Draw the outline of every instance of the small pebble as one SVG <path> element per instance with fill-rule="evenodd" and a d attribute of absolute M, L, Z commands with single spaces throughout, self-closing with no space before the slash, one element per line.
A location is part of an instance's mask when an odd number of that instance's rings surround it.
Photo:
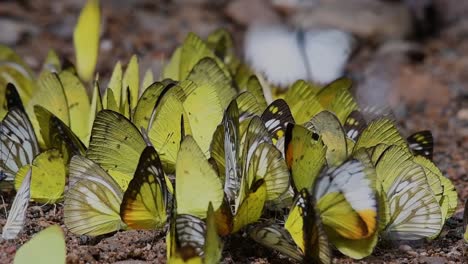
<path fill-rule="evenodd" d="M 408 252 L 413 250 L 411 246 L 407 245 L 400 245 L 399 248 L 400 251 Z"/>

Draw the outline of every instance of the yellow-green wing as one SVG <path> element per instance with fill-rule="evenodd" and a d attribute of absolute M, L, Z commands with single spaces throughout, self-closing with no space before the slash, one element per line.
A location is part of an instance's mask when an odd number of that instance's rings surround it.
<path fill-rule="evenodd" d="M 330 166 L 337 166 L 346 160 L 348 155 L 347 150 L 347 143 L 345 134 L 342 126 L 339 120 L 332 112 L 326 111 L 322 111 L 313 117 L 311 120 L 304 124 L 305 127 L 311 130 L 320 134 L 323 142 L 327 148 L 326 154 L 327 164 Z"/>
<path fill-rule="evenodd" d="M 440 232 L 443 224 L 442 214 L 440 206 L 437 200 L 428 184 L 424 169 L 413 161 L 400 159 L 395 160 L 391 151 L 392 147 L 384 153 L 377 164 L 376 169 L 378 178 L 382 185 L 382 191 L 385 195 L 383 197 L 388 205 L 389 210 L 389 214 L 385 228 L 382 231 L 382 236 L 388 239 L 411 240 L 432 237 Z"/>
<path fill-rule="evenodd" d="M 155 108 L 152 116 L 148 125 L 148 135 L 151 142 L 159 154 L 164 168 L 167 173 L 172 173 L 174 172 L 177 155 L 179 149 L 181 138 L 181 117 L 184 116 L 184 128 L 186 134 L 191 134 L 190 128 L 181 99 L 181 94 L 183 94 L 182 88 L 178 85 L 173 87 L 167 92 L 164 95 Z"/>
<path fill-rule="evenodd" d="M 346 78 L 341 78 L 334 81 L 323 88 L 317 93 L 317 98 L 323 107 L 328 110 L 335 114 L 342 124 L 344 124 L 346 119 L 352 111 L 357 110 L 358 108 L 357 104 L 349 90 L 352 84 L 351 80 Z"/>
<path fill-rule="evenodd" d="M 266 184 L 264 180 L 260 179 L 252 184 L 251 188 L 247 192 L 239 206 L 234 216 L 233 223 L 233 233 L 238 231 L 249 224 L 256 222 L 260 217 L 262 215 L 263 209 L 267 196 Z"/>
<path fill-rule="evenodd" d="M 300 125 L 288 124 L 285 139 L 285 159 L 292 176 L 292 184 L 296 191 L 296 192 L 304 188 L 308 190 L 311 190 L 314 183 L 326 161 L 326 147 L 318 134 L 315 133 Z"/>
<path fill-rule="evenodd" d="M 285 161 L 280 151 L 276 147 L 269 143 L 263 142 L 256 148 L 249 164 L 248 174 L 247 178 L 252 178 L 256 180 L 262 179 L 265 181 L 266 191 L 266 201 L 272 201 L 278 199 L 282 194 L 286 192 L 289 186 L 289 172 Z"/>
<path fill-rule="evenodd" d="M 320 218 L 314 208 L 314 203 L 312 198 L 306 189 L 302 189 L 299 193 L 294 202 L 291 210 L 285 223 L 285 228 L 291 236 L 296 245 L 299 247 L 303 254 L 303 263 L 331 263 L 331 254 L 327 238 L 323 229 Z"/>
<path fill-rule="evenodd" d="M 229 76 L 229 71 L 225 67 L 223 63 L 220 59 L 216 57 L 213 51 L 207 46 L 205 42 L 196 35 L 192 33 L 189 33 L 186 38 L 181 48 L 180 54 L 179 75 L 175 80 L 184 80 L 188 76 L 190 72 L 197 63 L 204 58 L 208 57 L 216 61 L 216 64 L 222 69 L 226 76 Z"/>
<path fill-rule="evenodd" d="M 69 167 L 70 179 L 69 188 L 65 195 L 64 210 L 64 222 L 70 232 L 79 235 L 86 235 L 95 236 L 105 234 L 116 231 L 126 226 L 122 221 L 119 213 L 123 195 L 122 191 L 117 183 L 99 165 L 84 157 L 76 155 L 72 158 Z"/>
<path fill-rule="evenodd" d="M 90 112 L 90 102 L 85 88 L 77 76 L 68 71 L 64 71 L 59 74 L 59 78 L 63 86 L 65 95 L 67 99 L 69 115 L 70 115 L 70 127 L 73 132 L 83 141 L 88 138 L 90 133 L 88 123 Z"/>
<path fill-rule="evenodd" d="M 168 188 L 166 187 L 166 183 L 162 166 L 157 153 L 153 147 L 146 147 L 142 153 L 134 176 L 124 194 L 122 203 L 120 207 L 120 213 L 122 220 L 126 223 L 128 227 L 135 229 L 157 229 L 161 228 L 165 225 L 167 218 L 167 214 L 166 210 L 169 196 Z"/>
<path fill-rule="evenodd" d="M 222 254 L 223 244 L 218 235 L 217 230 L 217 224 L 214 210 L 212 204 L 210 203 L 208 208 L 206 222 L 206 226 L 204 250 L 204 263 L 209 264 L 213 264 L 221 262 Z"/>
<path fill-rule="evenodd" d="M 41 203 L 55 203 L 62 199 L 65 186 L 66 172 L 63 158 L 61 154 L 58 150 L 52 149 L 44 152 L 35 157 L 31 165 L 26 165 L 21 168 L 16 175 L 15 180 L 15 188 L 18 189 L 31 167 L 32 170 L 31 183 L 31 199 Z"/>
<path fill-rule="evenodd" d="M 137 57 L 134 54 L 131 59 L 123 76 L 122 83 L 122 89 L 121 105 L 124 104 L 128 96 L 130 99 L 130 108 L 133 109 L 136 107 L 138 101 L 139 93 L 139 66 Z"/>
<path fill-rule="evenodd" d="M 75 50 L 77 71 L 80 77 L 85 81 L 89 81 L 93 78 L 94 70 L 96 65 L 99 48 L 100 22 L 100 9 L 98 0 L 88 0 L 81 13 L 74 31 L 73 37 Z"/>
<path fill-rule="evenodd" d="M 125 117 L 115 112 L 108 110 L 103 110 L 97 114 L 93 127 L 89 147 L 86 156 L 97 163 L 111 175 L 120 186 L 122 190 L 126 190 L 129 182 L 132 178 L 135 172 L 141 154 L 146 145 L 146 143 L 138 129 Z"/>
<path fill-rule="evenodd" d="M 103 104 L 100 92 L 99 85 L 97 81 L 95 81 L 94 84 L 92 96 L 91 100 L 90 111 L 88 122 L 88 131 L 91 131 L 93 126 L 94 121 L 97 114 L 97 113 L 103 109 Z M 84 146 L 89 146 L 89 142 L 91 135 L 91 133 L 89 133 L 87 138 L 82 141 L 86 145 Z"/>
<path fill-rule="evenodd" d="M 146 89 L 140 98 L 135 109 L 133 117 L 133 121 L 136 127 L 140 129 L 143 128 L 147 129 L 153 112 L 155 108 L 164 95 L 174 84 L 174 83 L 165 84 L 161 82 L 155 82 L 146 88 Z"/>
<path fill-rule="evenodd" d="M 381 118 L 372 121 L 363 131 L 359 137 L 354 147 L 354 151 L 358 150 L 361 148 L 370 148 L 380 144 L 393 145 L 397 145 L 408 150 L 406 142 L 400 134 L 398 130 L 391 119 L 385 118 Z"/>
<path fill-rule="evenodd" d="M 183 104 L 191 129 L 194 138 L 204 153 L 207 155 L 214 131 L 223 118 L 224 111 L 235 96 L 235 91 L 231 84 L 231 80 L 218 66 L 215 61 L 209 58 L 205 58 L 198 62 L 186 78 L 191 81 L 196 85 L 182 86 L 185 94 Z"/>
<path fill-rule="evenodd" d="M 25 264 L 32 263 L 45 264 L 66 263 L 66 247 L 64 234 L 60 226 L 56 225 L 52 225 L 36 234 L 25 244 L 19 248 L 15 255 L 14 262 L 16 264 Z"/>
<path fill-rule="evenodd" d="M 319 102 L 316 95 L 319 90 L 319 87 L 314 86 L 302 80 L 297 81 L 289 88 L 284 97 L 284 99 L 290 107 L 292 115 L 297 123 L 301 124 L 308 121 L 316 114 L 324 110 L 323 106 Z"/>
<path fill-rule="evenodd" d="M 208 161 L 194 139 L 190 136 L 186 136 L 182 142 L 177 156 L 176 167 L 176 188 L 177 212 L 181 214 L 189 214 L 203 218 L 206 217 L 206 211 L 210 202 L 216 210 L 220 207 L 224 195 L 221 182 L 217 174 Z M 204 195 L 201 195 L 193 190 L 204 190 Z"/>
<path fill-rule="evenodd" d="M 123 77 L 123 75 L 122 66 L 120 61 L 118 61 L 115 65 L 112 73 L 111 78 L 109 81 L 108 87 L 105 91 L 112 90 L 114 97 L 118 107 L 120 107 L 123 89 L 122 81 Z"/>
<path fill-rule="evenodd" d="M 51 73 L 43 73 L 39 78 L 37 82 L 38 87 L 33 96 L 29 102 L 26 107 L 26 111 L 31 119 L 31 122 L 35 130 L 38 134 L 40 128 L 38 122 L 35 117 L 34 112 L 34 105 L 40 105 L 46 109 L 59 118 L 62 122 L 68 126 L 70 125 L 70 118 L 67 98 L 66 98 L 62 84 L 57 74 Z M 41 137 L 38 138 L 40 146 L 44 144 L 44 139 Z"/>
<path fill-rule="evenodd" d="M 6 46 L 0 44 L 0 95 L 6 94 L 4 90 L 8 83 L 13 83 L 17 90 L 26 106 L 33 92 L 36 87 L 34 77 L 31 69 L 27 65 L 13 50 Z M 5 98 L 2 96 L 0 96 L 0 118 L 2 118 L 6 115 L 7 111 L 5 107 Z"/>
<path fill-rule="evenodd" d="M 301 261 L 303 257 L 302 253 L 294 243 L 294 242 L 290 236 L 284 228 L 278 225 L 271 225 L 269 226 L 259 226 L 253 229 L 249 233 L 250 237 L 260 244 L 278 251 L 296 260 L 297 261 Z"/>
<path fill-rule="evenodd" d="M 36 116 L 39 122 L 42 136 L 45 141 L 47 148 L 54 148 L 60 151 L 62 154 L 65 162 L 68 163 L 73 155 L 84 155 L 86 151 L 86 147 L 84 145 L 75 133 L 58 118 L 46 109 L 38 105 L 34 107 Z"/>
<path fill-rule="evenodd" d="M 442 215 L 444 219 L 448 219 L 455 213 L 458 203 L 458 197 L 457 192 L 451 180 L 444 176 L 437 166 L 431 161 L 423 156 L 417 156 L 413 158 L 413 161 L 422 166 L 425 172 L 430 186 L 434 194 L 438 200 L 442 210 Z"/>

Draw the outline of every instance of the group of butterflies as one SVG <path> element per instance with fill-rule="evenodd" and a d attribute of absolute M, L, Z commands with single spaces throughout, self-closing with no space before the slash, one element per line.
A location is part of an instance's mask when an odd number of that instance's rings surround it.
<path fill-rule="evenodd" d="M 29 200 L 41 203 L 64 203 L 64 223 L 69 231 L 77 235 L 95 236 L 128 229 L 167 229 L 167 256 L 169 263 L 219 263 L 223 255 L 223 241 L 234 233 L 248 234 L 255 241 L 300 262 L 331 263 L 332 247 L 351 258 L 360 259 L 370 255 L 379 240 L 403 240 L 432 239 L 439 235 L 446 219 L 453 214 L 457 206 L 457 195 L 453 185 L 432 162 L 433 140 L 430 131 L 417 132 L 406 139 L 401 136 L 390 115 L 382 115 L 375 109 L 360 109 L 349 91 L 352 82 L 344 77 L 322 87 L 300 80 L 281 92 L 274 92 L 275 101 L 267 102 L 263 91 L 278 91 L 234 55 L 231 37 L 225 30 L 217 30 L 204 40 L 191 33 L 177 49 L 157 82 L 148 71 L 140 85 L 138 60 L 133 56 L 125 72 L 118 62 L 102 96 L 98 77 L 92 82 L 91 97 L 87 92 L 86 75 L 71 64 L 61 64 L 54 52 L 50 53 L 38 78 L 12 50 L 0 46 L 0 86 L 3 90 L 0 131 L 0 187 L 5 190 L 14 186 L 17 192 L 2 233 L 4 239 L 14 239 L 24 226 Z M 41 239 L 50 239 L 65 254 L 62 230 L 51 226 L 32 239 L 31 244 L 40 245 Z M 89 43 L 80 45 L 80 20 L 75 35 L 75 47 L 85 58 Z M 43 253 L 37 246 L 25 246 L 30 256 Z M 96 12 L 95 1 L 89 1 L 83 12 Z M 19 249 L 18 258 L 29 256 Z"/>

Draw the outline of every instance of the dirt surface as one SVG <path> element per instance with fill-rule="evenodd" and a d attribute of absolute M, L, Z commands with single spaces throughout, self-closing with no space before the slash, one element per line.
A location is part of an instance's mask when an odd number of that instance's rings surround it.
<path fill-rule="evenodd" d="M 462 204 L 468 197 L 468 19 L 461 19 L 443 27 L 439 35 L 427 39 L 418 45 L 416 58 L 407 52 L 392 53 L 391 58 L 398 56 L 402 59 L 386 59 L 384 55 L 379 55 L 375 44 L 370 45 L 362 44 L 350 63 L 348 74 L 358 80 L 355 91 L 366 94 L 366 80 L 378 78 L 373 83 L 384 84 L 390 95 L 389 99 L 404 135 L 408 135 L 418 130 L 431 129 L 435 139 L 434 161 L 446 176 L 452 180 L 459 194 L 459 207 L 454 216 L 448 220 L 439 238 L 431 242 L 398 243 L 387 245 L 378 245 L 373 255 L 359 262 L 336 254 L 335 263 L 468 263 L 468 250 L 462 239 Z M 175 46 L 181 43 L 188 32 L 192 31 L 204 37 L 215 28 L 224 27 L 233 32 L 237 45 L 241 44 L 245 27 L 224 11 L 225 5 L 217 4 L 224 1 L 193 0 L 189 1 L 117 1 L 102 1 L 104 27 L 102 31 L 100 54 L 97 69 L 104 80 L 109 76 L 113 66 L 119 59 L 126 63 L 134 52 L 138 55 L 143 68 L 149 67 L 157 74 Z M 26 226 L 18 238 L 10 241 L 0 240 L 0 263 L 11 263 L 17 249 L 34 234 L 52 224 L 59 224 L 66 231 L 67 253 L 67 263 L 111 263 L 121 261 L 125 263 L 165 263 L 165 233 L 153 231 L 124 231 L 95 238 L 74 235 L 68 232 L 63 223 L 63 205 L 41 205 L 32 203 L 28 211 Z M 34 69 L 38 70 L 49 49 L 53 48 L 60 56 L 73 60 L 72 30 L 84 1 L 1 1 L 0 6 L 0 18 L 16 24 L 17 38 L 6 40 Z M 260 246 L 245 236 L 237 235 L 225 242 L 225 263 L 290 263 L 288 259 L 275 252 Z M 0 208 L 0 225 L 4 226 L 7 212 L 14 197 L 14 193 L 2 193 Z M 368 76 L 378 69 L 384 74 Z"/>

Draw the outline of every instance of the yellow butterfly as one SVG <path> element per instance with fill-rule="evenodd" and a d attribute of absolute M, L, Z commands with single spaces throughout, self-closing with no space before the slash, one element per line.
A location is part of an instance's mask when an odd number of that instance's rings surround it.
<path fill-rule="evenodd" d="M 111 175 L 118 184 L 122 190 L 126 190 L 128 185 L 134 174 L 141 154 L 144 149 L 147 145 L 139 130 L 129 120 L 119 113 L 109 110 L 102 110 L 97 115 L 94 122 L 90 140 L 89 147 L 86 153 L 86 157 L 99 164 L 105 171 Z"/>
<path fill-rule="evenodd" d="M 142 153 L 134 176 L 129 185 L 124 195 L 120 208 L 120 214 L 123 221 L 127 224 L 129 228 L 138 229 L 158 229 L 165 225 L 167 218 L 167 207 L 169 202 L 170 194 L 168 189 L 166 181 L 160 160 L 158 155 L 153 147 L 146 147 Z"/>
<path fill-rule="evenodd" d="M 66 262 L 66 245 L 63 230 L 57 225 L 52 225 L 34 235 L 31 239 L 18 249 L 15 255 L 14 262 L 16 264 L 36 263 L 45 264 L 57 264 Z"/>

